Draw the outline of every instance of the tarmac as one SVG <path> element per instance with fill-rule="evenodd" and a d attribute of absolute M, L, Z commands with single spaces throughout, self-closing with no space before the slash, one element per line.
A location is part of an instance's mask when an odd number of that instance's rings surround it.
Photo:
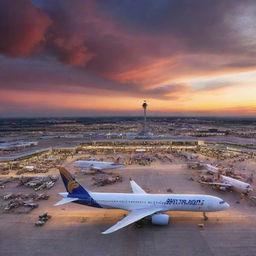
<path fill-rule="evenodd" d="M 54 187 L 47 192 L 50 196 L 49 200 L 40 202 L 40 207 L 27 214 L 0 214 L 0 255 L 13 256 L 46 256 L 94 255 L 98 256 L 133 255 L 190 256 L 241 256 L 256 256 L 256 225 L 255 206 L 250 206 L 248 202 L 240 199 L 240 195 L 234 192 L 219 192 L 207 187 L 203 187 L 196 182 L 189 180 L 192 170 L 188 170 L 185 164 L 154 164 L 149 167 L 128 166 L 127 168 L 111 171 L 123 175 L 123 182 L 101 187 L 92 186 L 91 176 L 78 173 L 77 180 L 89 190 L 103 192 L 125 192 L 130 193 L 129 177 L 131 177 L 141 186 L 152 193 L 165 193 L 168 188 L 172 189 L 174 193 L 199 193 L 219 196 L 229 203 L 231 207 L 226 211 L 206 214 L 210 219 L 204 222 L 202 213 L 186 212 L 168 212 L 171 218 L 169 226 L 154 226 L 147 224 L 140 228 L 136 228 L 134 224 L 108 235 L 104 235 L 100 233 L 113 225 L 128 212 L 120 210 L 113 210 L 99 209 L 73 204 L 54 207 L 53 204 L 61 199 L 57 193 L 66 191 L 60 178 Z M 33 226 L 39 215 L 46 212 L 53 217 L 42 227 Z M 197 224 L 205 224 L 202 228 Z"/>

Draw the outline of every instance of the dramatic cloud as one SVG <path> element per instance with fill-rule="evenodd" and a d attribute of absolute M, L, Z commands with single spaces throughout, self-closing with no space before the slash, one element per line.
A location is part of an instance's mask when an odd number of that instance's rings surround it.
<path fill-rule="evenodd" d="M 182 93 L 189 91 L 189 86 L 186 84 L 168 84 L 170 85 L 166 85 L 160 86 L 150 89 L 145 90 L 144 93 L 145 97 L 158 98 L 163 99 L 167 99 L 169 100 L 179 98 L 179 95 Z"/>
<path fill-rule="evenodd" d="M 31 4 L 31 2 L 27 0 L 1 0 L 0 3 L 0 53 L 16 57 L 21 56 L 25 56 L 33 52 L 37 48 L 41 47 L 45 40 L 45 33 L 51 22 L 47 14 L 46 15 L 43 11 Z"/>
<path fill-rule="evenodd" d="M 41 60 L 31 61 L 27 59 L 20 59 L 18 60 L 5 57 L 0 57 L 0 73 L 1 89 L 7 89 L 11 88 L 16 90 L 50 92 L 65 92 L 80 93 L 110 95 L 128 95 L 146 98 L 172 99 L 178 97 L 180 92 L 181 93 L 188 90 L 188 86 L 184 84 L 174 84 L 164 85 L 159 87 L 149 88 L 138 87 L 136 84 L 130 83 L 123 83 L 122 86 L 117 82 L 104 78 L 99 77 L 99 76 L 64 65 L 58 65 L 56 69 L 57 62 L 48 60 L 47 64 Z"/>
<path fill-rule="evenodd" d="M 124 1 L 111 0 L 107 1 L 91 0 L 0 0 L 0 55 L 0 89 L 8 89 L 23 91 L 50 92 L 72 92 L 91 95 L 95 94 L 110 97 L 123 95 L 135 98 L 145 98 L 166 101 L 183 101 L 192 99 L 195 93 L 218 91 L 252 82 L 246 78 L 238 82 L 234 79 L 223 80 L 218 76 L 246 72 L 256 70 L 256 2 L 252 0 L 204 0 L 157 0 Z"/>

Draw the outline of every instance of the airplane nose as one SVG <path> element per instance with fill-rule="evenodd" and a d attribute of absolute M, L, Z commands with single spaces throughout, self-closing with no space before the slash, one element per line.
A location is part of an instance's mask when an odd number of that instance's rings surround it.
<path fill-rule="evenodd" d="M 224 209 L 226 209 L 230 207 L 231 206 L 227 203 L 224 204 Z"/>

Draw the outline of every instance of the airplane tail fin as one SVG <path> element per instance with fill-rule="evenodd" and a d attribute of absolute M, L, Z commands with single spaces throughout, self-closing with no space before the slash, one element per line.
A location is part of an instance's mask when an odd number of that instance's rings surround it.
<path fill-rule="evenodd" d="M 62 179 L 66 189 L 69 194 L 85 194 L 89 196 L 89 194 L 87 190 L 77 182 L 73 176 L 63 167 L 60 167 L 58 168 Z"/>
<path fill-rule="evenodd" d="M 63 167 L 59 167 L 60 174 L 62 178 L 64 184 L 68 193 L 67 194 L 63 193 L 60 194 L 65 198 L 60 201 L 56 203 L 56 205 L 60 205 L 72 202 L 81 204 L 94 207 L 102 208 L 102 206 L 100 205 L 93 199 L 88 191 L 76 181 L 74 177 Z"/>
<path fill-rule="evenodd" d="M 118 157 L 115 161 L 114 163 L 116 164 L 120 164 L 120 157 Z"/>

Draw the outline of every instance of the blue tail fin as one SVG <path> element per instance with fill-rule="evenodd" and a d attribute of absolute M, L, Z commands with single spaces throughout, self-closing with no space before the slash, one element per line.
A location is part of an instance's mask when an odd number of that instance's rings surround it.
<path fill-rule="evenodd" d="M 75 198 L 79 199 L 77 200 L 75 200 L 74 203 L 76 203 L 93 207 L 102 208 L 102 206 L 97 203 L 91 196 L 87 190 L 81 186 L 67 170 L 63 167 L 59 167 L 60 174 L 62 178 L 64 184 L 68 193 L 68 197 Z"/>
<path fill-rule="evenodd" d="M 59 167 L 60 174 L 61 176 L 66 189 L 69 194 L 85 194 L 89 196 L 89 195 L 88 191 L 83 188 L 74 178 L 64 167 Z"/>

